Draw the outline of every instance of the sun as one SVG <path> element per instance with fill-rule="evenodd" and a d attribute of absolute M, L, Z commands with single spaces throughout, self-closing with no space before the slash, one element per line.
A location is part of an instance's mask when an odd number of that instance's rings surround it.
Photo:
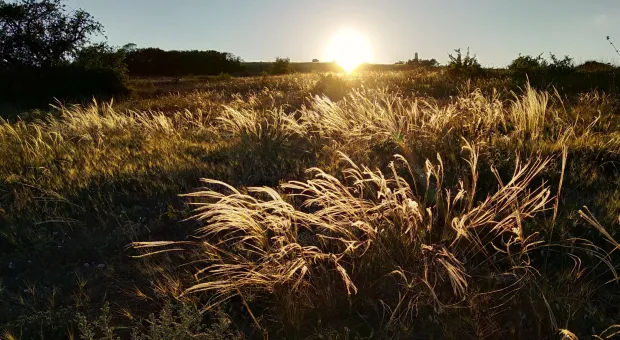
<path fill-rule="evenodd" d="M 370 62 L 372 57 L 371 49 L 369 44 L 365 38 L 354 30 L 349 29 L 341 31 L 333 37 L 327 48 L 326 57 L 327 55 L 327 60 L 334 60 L 349 74 L 361 64 L 365 62 Z"/>

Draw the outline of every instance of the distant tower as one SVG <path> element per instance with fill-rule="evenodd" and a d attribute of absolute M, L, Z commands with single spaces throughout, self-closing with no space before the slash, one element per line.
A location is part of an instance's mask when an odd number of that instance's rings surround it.
<path fill-rule="evenodd" d="M 418 58 L 418 54 L 416 51 L 414 60 L 417 62 L 419 59 Z"/>

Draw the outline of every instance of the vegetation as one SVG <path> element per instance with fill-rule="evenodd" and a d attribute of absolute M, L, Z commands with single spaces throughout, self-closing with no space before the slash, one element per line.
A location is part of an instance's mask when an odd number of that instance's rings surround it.
<path fill-rule="evenodd" d="M 63 65 L 76 55 L 80 49 L 88 45 L 92 36 L 102 33 L 102 26 L 83 10 L 69 12 L 61 0 L 23 0 L 16 2 L 7 2 L 3 0 L 0 3 L 0 64 L 0 68 L 7 69 L 29 67 L 51 67 Z"/>
<path fill-rule="evenodd" d="M 518 76 L 535 76 L 541 73 L 564 74 L 573 72 L 575 69 L 572 58 L 566 56 L 562 59 L 557 58 L 554 54 L 550 53 L 550 62 L 543 58 L 542 54 L 536 57 L 528 56 L 520 56 L 511 63 L 508 68 L 512 73 Z"/>
<path fill-rule="evenodd" d="M 232 74 L 242 71 L 241 60 L 240 58 L 230 53 L 214 51 L 166 51 L 156 48 L 145 48 L 143 49 L 135 49 L 128 52 L 125 60 L 129 73 L 133 76 L 175 76 L 200 75 L 217 75 L 221 73 L 227 73 Z"/>
<path fill-rule="evenodd" d="M 29 109 L 45 105 L 54 100 L 68 100 L 77 101 L 97 95 L 99 98 L 108 99 L 113 96 L 123 96 L 130 93 L 126 83 L 122 51 L 117 51 L 104 44 L 91 45 L 91 39 L 103 32 L 102 26 L 89 14 L 82 10 L 69 11 L 61 0 L 22 0 L 14 2 L 0 1 L 0 78 L 4 79 L 0 87 L 0 103 L 19 109 Z"/>
<path fill-rule="evenodd" d="M 275 61 L 271 66 L 271 74 L 274 75 L 281 75 L 286 74 L 291 72 L 290 64 L 290 60 L 289 58 L 285 58 L 277 57 Z"/>
<path fill-rule="evenodd" d="M 437 60 L 433 58 L 434 59 L 427 59 L 429 60 L 421 59 L 411 59 L 406 62 L 402 62 L 404 64 L 411 67 L 437 67 L 440 65 L 438 61 Z"/>
<path fill-rule="evenodd" d="M 449 58 L 450 60 L 447 66 L 449 74 L 456 76 L 472 77 L 479 76 L 482 72 L 482 68 L 477 59 L 475 55 L 470 55 L 469 47 L 464 57 L 462 54 L 461 49 L 454 49 L 455 55 L 449 54 Z"/>
<path fill-rule="evenodd" d="M 618 330 L 618 237 L 620 233 L 620 185 L 617 164 L 620 160 L 620 103 L 611 88 L 574 92 L 569 79 L 554 91 L 515 83 L 511 77 L 454 77 L 451 69 L 419 69 L 399 71 L 361 72 L 346 77 L 311 73 L 249 78 L 196 79 L 191 81 L 133 80 L 138 98 L 80 106 L 59 106 L 48 112 L 33 112 L 18 119 L 0 120 L 0 326 L 5 338 L 202 338 L 371 339 L 450 338 L 507 338 L 608 337 Z"/>

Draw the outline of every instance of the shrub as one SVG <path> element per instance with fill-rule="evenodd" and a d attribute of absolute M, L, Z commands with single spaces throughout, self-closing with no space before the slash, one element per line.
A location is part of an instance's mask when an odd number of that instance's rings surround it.
<path fill-rule="evenodd" d="M 554 53 L 550 53 L 551 62 L 549 65 L 549 69 L 553 72 L 568 73 L 573 72 L 575 68 L 574 63 L 572 58 L 566 55 L 560 60 Z"/>
<path fill-rule="evenodd" d="M 542 57 L 542 53 L 536 57 L 534 57 L 527 55 L 525 56 L 519 55 L 519 57 L 512 61 L 508 68 L 513 74 L 517 74 L 521 75 L 530 74 L 535 72 L 539 72 L 547 68 L 548 64 L 546 60 Z"/>
<path fill-rule="evenodd" d="M 543 58 L 541 54 L 536 57 L 519 55 L 508 67 L 513 76 L 522 77 L 526 76 L 530 78 L 549 76 L 553 76 L 569 74 L 575 70 L 573 59 L 568 56 L 564 56 L 561 60 L 555 54 L 551 53 L 549 55 L 551 60 L 550 62 L 544 58 Z"/>
<path fill-rule="evenodd" d="M 92 100 L 94 98 L 107 99 L 129 95 L 130 90 L 126 83 L 125 77 L 116 70 L 109 68 L 88 68 L 77 65 L 68 65 L 50 68 L 23 68 L 1 72 L 0 77 L 5 80 L 0 85 L 0 101 L 30 108 L 44 107 L 55 100 L 79 102 Z"/>
<path fill-rule="evenodd" d="M 469 47 L 465 56 L 462 55 L 461 49 L 454 50 L 456 56 L 449 54 L 450 61 L 448 65 L 448 72 L 450 75 L 457 76 L 474 77 L 480 75 L 482 72 L 482 68 L 477 59 L 476 55 L 470 55 Z"/>
<path fill-rule="evenodd" d="M 191 339 L 218 340 L 223 339 L 244 339 L 241 333 L 234 329 L 231 321 L 226 314 L 219 311 L 209 320 L 193 305 L 179 300 L 174 306 L 167 304 L 158 314 L 152 313 L 144 320 L 134 320 L 130 327 L 120 327 L 115 324 L 109 303 L 105 302 L 97 318 L 89 318 L 79 312 L 76 316 L 76 321 L 79 338 L 83 340 L 105 339 L 112 340 L 126 338 L 131 328 L 131 339 L 138 340 Z M 124 333 L 124 337 L 119 336 Z"/>
<path fill-rule="evenodd" d="M 270 70 L 271 74 L 275 75 L 279 75 L 286 74 L 291 72 L 290 62 L 290 58 L 284 58 L 278 57 L 272 65 Z"/>

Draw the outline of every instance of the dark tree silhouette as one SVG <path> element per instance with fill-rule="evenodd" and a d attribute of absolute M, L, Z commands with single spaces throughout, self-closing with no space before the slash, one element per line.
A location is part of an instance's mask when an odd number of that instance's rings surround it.
<path fill-rule="evenodd" d="M 221 73 L 228 73 L 230 74 L 241 71 L 241 59 L 230 53 L 214 51 L 167 51 L 157 48 L 152 48 L 136 49 L 135 46 L 125 46 L 127 67 L 130 75 L 147 76 L 182 76 L 191 74 L 198 75 L 217 75 Z"/>
<path fill-rule="evenodd" d="M 95 20 L 90 14 L 80 9 L 69 11 L 62 0 L 20 0 L 16 2 L 8 2 L 0 0 L 0 63 L 5 68 L 28 67 L 53 67 L 67 63 L 78 51 L 89 43 L 92 36 L 103 33 L 102 25 Z"/>

